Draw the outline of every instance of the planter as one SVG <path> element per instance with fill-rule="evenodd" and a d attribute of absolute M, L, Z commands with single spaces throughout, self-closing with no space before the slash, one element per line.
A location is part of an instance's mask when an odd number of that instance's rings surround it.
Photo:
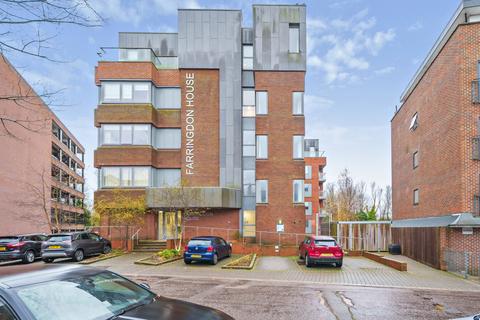
<path fill-rule="evenodd" d="M 109 259 L 123 255 L 126 252 L 111 252 L 113 253 L 98 255 L 100 256 L 95 256 L 84 260 L 80 262 L 78 263 L 86 265 L 101 261 Z"/>
<path fill-rule="evenodd" d="M 237 259 L 222 266 L 222 269 L 238 269 L 249 270 L 253 269 L 257 256 L 254 252 L 253 254 L 249 254 L 241 257 Z"/>
<path fill-rule="evenodd" d="M 156 266 L 172 262 L 183 259 L 183 257 L 181 256 L 174 257 L 170 259 L 164 259 L 158 256 L 153 255 L 153 256 L 138 260 L 133 263 L 136 264 L 149 265 Z"/>

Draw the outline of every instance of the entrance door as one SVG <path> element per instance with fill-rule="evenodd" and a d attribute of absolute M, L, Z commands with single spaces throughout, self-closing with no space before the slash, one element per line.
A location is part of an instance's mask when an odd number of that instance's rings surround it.
<path fill-rule="evenodd" d="M 158 214 L 158 239 L 161 240 L 173 239 L 178 238 L 177 229 L 177 225 L 179 225 L 180 221 L 179 213 L 173 212 L 164 212 L 160 211 Z"/>

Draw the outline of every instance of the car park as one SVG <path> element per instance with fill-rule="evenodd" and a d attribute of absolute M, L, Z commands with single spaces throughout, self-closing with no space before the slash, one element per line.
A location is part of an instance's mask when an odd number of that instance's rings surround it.
<path fill-rule="evenodd" d="M 316 264 L 334 264 L 338 267 L 342 267 L 343 263 L 343 250 L 337 243 L 333 237 L 323 236 L 309 236 L 300 244 L 299 249 L 299 258 L 305 260 L 305 264 L 307 267 L 311 267 Z"/>
<path fill-rule="evenodd" d="M 54 265 L 35 264 L 22 266 L 11 266 L 0 269 L 0 319 L 5 320 L 42 320 L 77 319 L 87 320 L 120 319 L 167 319 L 190 320 L 196 319 L 229 320 L 234 318 L 218 310 L 188 302 L 161 297 L 152 292 L 146 284 L 140 285 L 117 274 L 106 270 L 83 266 L 58 264 Z"/>
<path fill-rule="evenodd" d="M 105 254 L 111 252 L 111 242 L 95 233 L 87 232 L 75 232 L 71 233 L 59 233 L 50 235 L 42 245 L 42 260 L 47 263 L 53 262 L 57 258 L 72 258 L 77 262 L 81 261 L 87 256 L 104 253 Z"/>
<path fill-rule="evenodd" d="M 0 236 L 0 261 L 5 261 L 22 260 L 23 263 L 32 263 L 36 259 L 41 257 L 41 248 L 42 242 L 46 240 L 47 236 L 44 234 L 25 234 L 27 235 L 4 236 Z"/>
<path fill-rule="evenodd" d="M 202 237 L 198 237 L 192 238 L 184 248 L 184 260 L 185 264 L 189 264 L 194 261 L 198 261 L 209 262 L 214 265 L 221 259 L 231 256 L 232 248 L 230 244 L 226 242 L 223 238 L 211 236 L 206 236 Z"/>

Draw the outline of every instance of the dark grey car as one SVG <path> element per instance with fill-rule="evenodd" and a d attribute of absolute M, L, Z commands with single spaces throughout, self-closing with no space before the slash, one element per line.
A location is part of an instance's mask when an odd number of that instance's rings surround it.
<path fill-rule="evenodd" d="M 111 242 L 95 233 L 85 232 L 75 232 L 71 233 L 51 234 L 42 245 L 42 260 L 48 263 L 52 262 L 57 258 L 73 258 L 76 262 L 83 260 L 86 256 L 104 253 L 109 253 L 111 250 Z"/>

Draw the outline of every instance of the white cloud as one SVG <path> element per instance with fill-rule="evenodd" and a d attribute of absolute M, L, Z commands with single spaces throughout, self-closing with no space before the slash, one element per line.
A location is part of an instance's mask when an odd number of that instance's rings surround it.
<path fill-rule="evenodd" d="M 376 18 L 369 16 L 368 9 L 363 9 L 348 19 L 335 19 L 328 21 L 316 19 L 309 19 L 312 24 L 307 24 L 307 62 L 309 66 L 323 71 L 324 75 L 324 79 L 326 83 L 332 85 L 337 81 L 355 82 L 362 78 L 356 73 L 370 69 L 370 58 L 379 54 L 386 44 L 394 40 L 396 34 L 394 29 L 373 31 L 376 25 Z"/>
<path fill-rule="evenodd" d="M 304 100 L 306 112 L 311 112 L 315 111 L 316 112 L 321 109 L 327 109 L 333 106 L 334 105 L 334 101 L 330 99 L 321 96 L 306 94 L 305 93 Z"/>
<path fill-rule="evenodd" d="M 396 68 L 392 66 L 387 66 L 389 67 L 382 68 L 374 71 L 376 75 L 382 75 L 389 74 L 395 71 L 396 69 Z"/>
<path fill-rule="evenodd" d="M 408 27 L 407 30 L 410 31 L 417 31 L 423 28 L 423 24 L 419 21 L 416 22 Z"/>

